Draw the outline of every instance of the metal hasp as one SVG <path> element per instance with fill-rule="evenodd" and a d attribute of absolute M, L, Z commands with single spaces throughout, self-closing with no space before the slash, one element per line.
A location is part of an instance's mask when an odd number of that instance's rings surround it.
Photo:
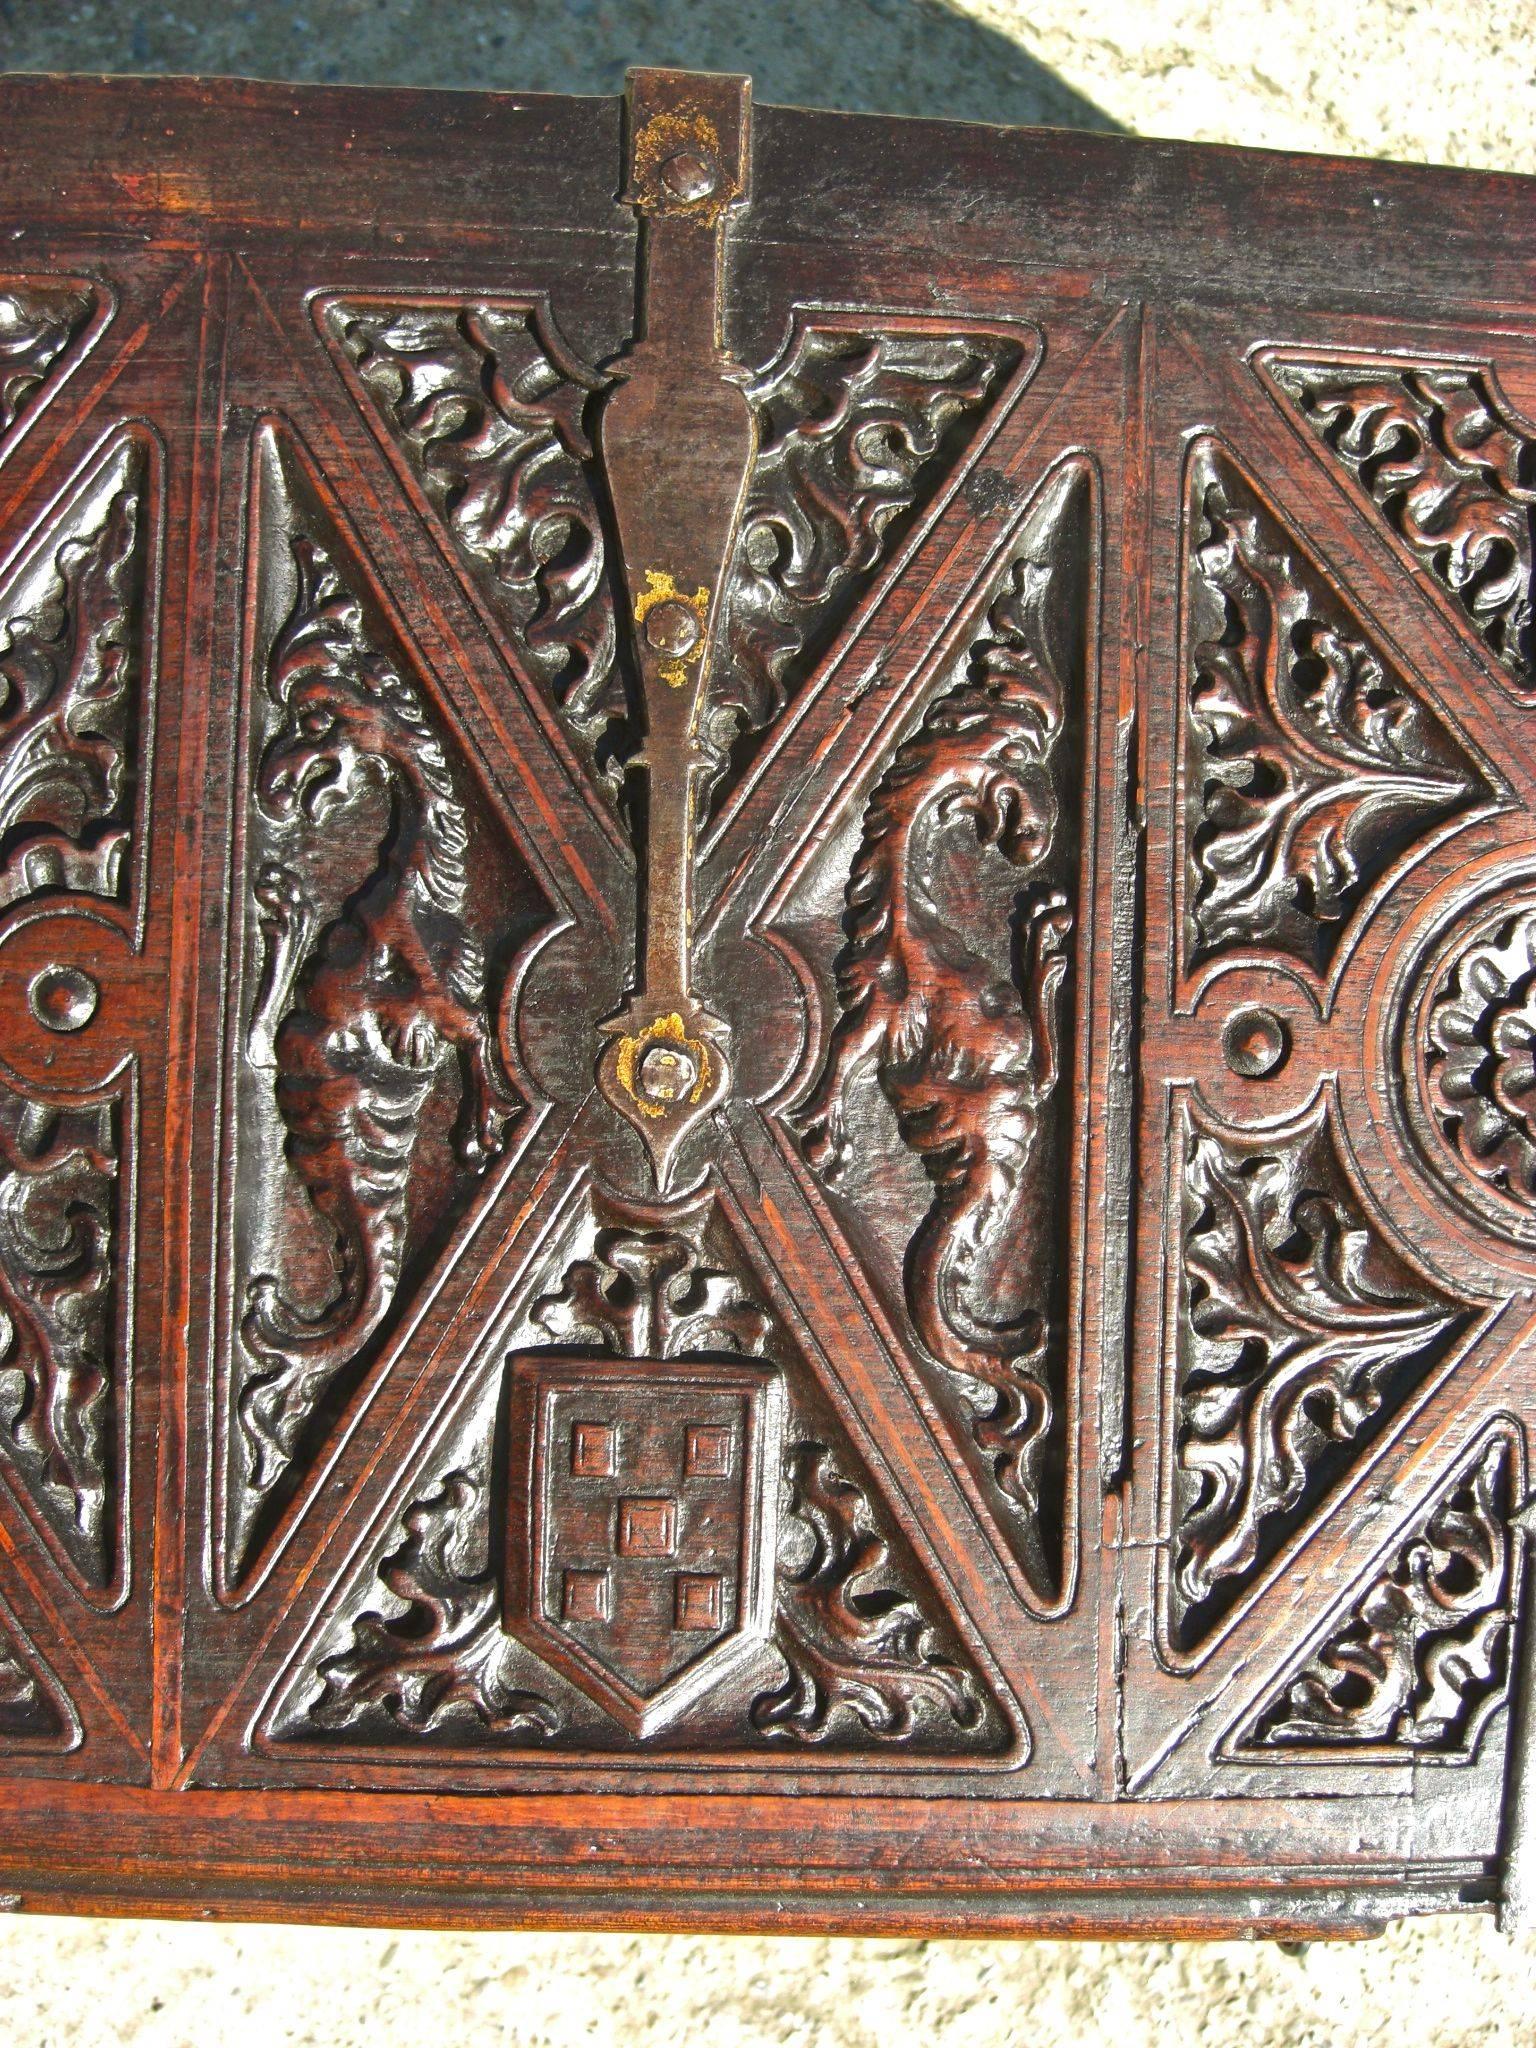
<path fill-rule="evenodd" d="M 747 78 L 647 70 L 629 80 L 626 201 L 640 216 L 638 337 L 619 365 L 599 419 L 599 443 L 623 558 L 633 659 L 643 698 L 646 843 L 639 861 L 641 911 L 635 983 L 628 1007 L 606 1022 L 596 1078 L 606 1099 L 635 1126 L 648 1149 L 663 1193 L 682 1139 L 723 1099 L 731 1079 L 726 1026 L 695 999 L 690 980 L 694 846 L 701 788 L 713 761 L 702 718 L 717 648 L 722 589 L 757 434 L 743 370 L 722 344 L 721 289 L 725 221 L 747 193 L 750 84 Z"/>

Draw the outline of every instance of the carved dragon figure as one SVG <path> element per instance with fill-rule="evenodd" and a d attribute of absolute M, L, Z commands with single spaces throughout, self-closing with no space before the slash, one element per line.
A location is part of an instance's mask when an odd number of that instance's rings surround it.
<path fill-rule="evenodd" d="M 267 959 L 250 1039 L 253 1060 L 272 1065 L 289 1160 L 315 1209 L 334 1230 L 338 1292 L 318 1314 L 293 1303 L 272 1273 L 253 1280 L 243 1332 L 248 1350 L 266 1369 L 242 1391 L 240 1410 L 258 1491 L 286 1464 L 319 1391 L 377 1330 L 398 1285 L 406 1248 L 408 1191 L 420 1122 L 447 1050 L 457 1054 L 464 1092 L 455 1146 L 476 1171 L 499 1149 L 515 1099 L 499 1070 L 486 1020 L 483 952 L 463 921 L 468 833 L 448 762 L 413 689 L 369 640 L 360 606 L 322 547 L 301 534 L 292 543 L 298 593 L 271 653 L 266 682 L 284 717 L 262 755 L 255 796 L 277 827 L 301 820 L 317 827 L 370 776 L 387 787 L 391 814 L 376 866 L 312 946 L 316 915 L 293 871 L 270 864 L 259 881 Z"/>
<path fill-rule="evenodd" d="M 1044 1108 L 1059 1082 L 1059 1002 L 1072 920 L 1065 895 L 1038 880 L 1054 843 L 1058 808 L 1051 761 L 1063 720 L 1062 694 L 1038 616 L 1051 578 L 1048 567 L 1025 558 L 993 605 L 962 682 L 934 702 L 873 793 L 846 893 L 846 945 L 835 970 L 841 1012 L 824 1070 L 800 1117 L 806 1159 L 828 1179 L 848 1152 L 843 1102 L 855 1069 L 872 1057 L 904 1142 L 922 1161 L 935 1190 L 931 1206 L 907 1249 L 905 1289 L 917 1334 L 934 1358 L 970 1388 L 980 1381 L 993 1398 L 973 1430 L 1005 1493 L 1035 1514 L 1052 1406 L 1042 1375 L 1048 1344 L 1047 1318 L 1035 1309 L 1007 1323 L 990 1320 L 980 1302 L 988 1265 L 1043 1200 L 1030 1172 Z M 964 941 L 930 892 L 938 839 L 961 819 L 1034 882 L 1018 900 L 1016 985 Z"/>

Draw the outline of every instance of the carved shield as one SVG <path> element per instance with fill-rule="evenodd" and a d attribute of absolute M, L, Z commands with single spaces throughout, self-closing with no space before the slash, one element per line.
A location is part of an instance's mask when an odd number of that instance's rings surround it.
<path fill-rule="evenodd" d="M 510 1508 L 507 1626 L 510 1631 L 636 1734 L 649 1734 L 672 1719 L 752 1657 L 766 1638 L 772 1618 L 778 1474 L 784 1419 L 783 1377 L 772 1368 L 744 1364 L 638 1361 L 525 1355 L 513 1362 L 511 1416 L 514 1485 Z"/>

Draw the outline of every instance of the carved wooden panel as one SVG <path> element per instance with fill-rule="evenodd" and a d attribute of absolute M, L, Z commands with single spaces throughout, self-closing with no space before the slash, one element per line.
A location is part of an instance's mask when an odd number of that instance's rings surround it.
<path fill-rule="evenodd" d="M 1526 1558 L 1536 1334 L 1536 278 L 1520 181 L 756 109 L 743 80 L 638 72 L 624 103 L 13 80 L 0 188 L 0 767 L 0 1879 L 26 1903 L 527 1922 L 1312 1933 L 1374 1925 L 1390 1911 L 1536 1903 L 1536 1675 Z"/>

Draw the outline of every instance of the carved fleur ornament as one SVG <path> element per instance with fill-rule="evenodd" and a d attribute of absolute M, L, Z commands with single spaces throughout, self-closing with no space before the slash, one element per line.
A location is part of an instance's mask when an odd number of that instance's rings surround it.
<path fill-rule="evenodd" d="M 0 178 L 0 997 L 0 1902 L 462 1921 L 934 1931 L 1360 1933 L 1404 1910 L 1491 1906 L 1536 1921 L 1536 1621 L 1530 1585 L 1536 1336 L 1536 208 L 1517 180 L 756 106 L 742 77 L 638 70 L 620 101 L 78 78 L 9 80 Z"/>

